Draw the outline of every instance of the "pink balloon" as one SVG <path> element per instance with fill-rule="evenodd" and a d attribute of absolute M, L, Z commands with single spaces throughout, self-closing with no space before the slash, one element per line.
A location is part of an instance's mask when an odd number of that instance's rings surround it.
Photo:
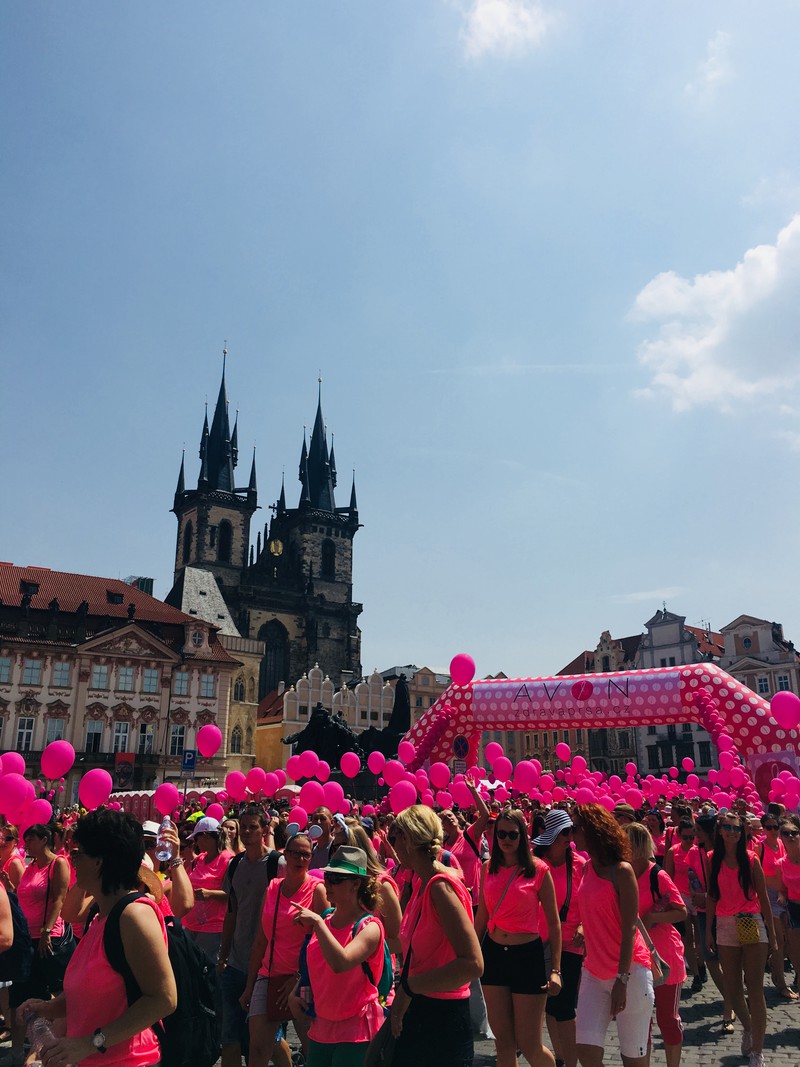
<path fill-rule="evenodd" d="M 240 801 L 244 800 L 246 793 L 246 778 L 244 774 L 238 771 L 232 771 L 227 774 L 225 781 L 225 787 L 230 797 L 235 801 Z"/>
<path fill-rule="evenodd" d="M 504 803 L 508 799 L 510 795 L 508 790 L 505 787 L 501 786 L 494 791 L 494 796 L 500 803 Z"/>
<path fill-rule="evenodd" d="M 75 751 L 72 745 L 67 741 L 57 740 L 48 745 L 42 753 L 41 764 L 42 773 L 47 778 L 52 780 L 60 778 L 69 772 L 75 762 Z"/>
<path fill-rule="evenodd" d="M 154 805 L 160 814 L 165 816 L 171 813 L 180 803 L 180 795 L 176 786 L 171 782 L 165 782 L 156 789 L 153 799 Z"/>
<path fill-rule="evenodd" d="M 222 821 L 225 816 L 225 811 L 222 805 L 218 803 L 210 803 L 207 807 L 205 812 L 206 816 Z"/>
<path fill-rule="evenodd" d="M 700 784 L 700 778 L 695 774 L 694 773 L 687 775 L 686 785 L 693 789 L 697 789 Z"/>
<path fill-rule="evenodd" d="M 10 751 L 3 754 L 0 758 L 0 762 L 3 774 L 15 773 L 24 777 L 25 769 L 25 762 L 23 757 L 15 751 Z"/>
<path fill-rule="evenodd" d="M 587 768 L 587 761 L 582 755 L 575 755 L 572 760 L 572 769 L 577 774 L 582 774 Z"/>
<path fill-rule="evenodd" d="M 254 767 L 248 773 L 246 777 L 246 787 L 254 794 L 263 790 L 266 777 L 266 773 L 261 767 Z"/>
<path fill-rule="evenodd" d="M 638 789 L 630 788 L 625 791 L 625 799 L 628 804 L 637 809 L 643 804 L 643 795 Z"/>
<path fill-rule="evenodd" d="M 398 747 L 398 757 L 406 765 L 412 761 L 417 753 L 415 747 L 411 742 L 403 740 Z"/>
<path fill-rule="evenodd" d="M 562 742 L 555 746 L 555 755 L 561 760 L 565 762 L 569 760 L 571 755 L 571 750 L 569 744 Z"/>
<path fill-rule="evenodd" d="M 421 794 L 419 802 L 424 805 L 430 807 L 434 807 L 434 798 L 432 792 L 426 791 Z"/>
<path fill-rule="evenodd" d="M 388 760 L 384 765 L 383 772 L 383 776 L 387 784 L 392 787 L 400 781 L 405 773 L 403 764 L 396 760 Z"/>
<path fill-rule="evenodd" d="M 730 751 L 722 751 L 719 755 L 719 764 L 721 769 L 728 771 L 734 766 L 734 754 Z"/>
<path fill-rule="evenodd" d="M 373 805 L 369 804 L 364 804 L 362 807 L 362 815 L 367 816 L 373 815 L 376 809 Z"/>
<path fill-rule="evenodd" d="M 597 799 L 597 802 L 603 806 L 609 811 L 613 811 L 615 805 L 615 801 L 613 797 L 608 795 L 603 795 Z"/>
<path fill-rule="evenodd" d="M 689 772 L 693 770 L 695 765 L 692 758 L 687 756 L 682 759 L 681 764 L 683 770 Z"/>
<path fill-rule="evenodd" d="M 404 780 L 398 782 L 391 787 L 389 794 L 390 805 L 394 813 L 398 814 L 410 806 L 416 803 L 417 795 L 416 789 L 408 782 Z"/>
<path fill-rule="evenodd" d="M 327 761 L 323 760 L 320 760 L 317 767 L 316 776 L 321 783 L 326 783 L 330 776 L 331 769 Z"/>
<path fill-rule="evenodd" d="M 740 789 L 745 785 L 746 779 L 746 772 L 740 767 L 734 767 L 730 773 L 730 779 L 731 785 L 735 788 Z"/>
<path fill-rule="evenodd" d="M 269 798 L 273 797 L 279 787 L 279 780 L 277 775 L 273 772 L 269 772 L 265 774 L 264 783 L 262 787 L 262 792 Z"/>
<path fill-rule="evenodd" d="M 298 799 L 301 806 L 308 812 L 313 812 L 321 806 L 327 806 L 325 802 L 325 794 L 323 785 L 316 781 L 307 781 L 301 788 Z"/>
<path fill-rule="evenodd" d="M 37 823 L 41 823 L 45 824 L 49 823 L 53 816 L 52 806 L 48 800 L 44 799 L 38 799 L 29 805 L 26 812 L 29 825 Z"/>
<path fill-rule="evenodd" d="M 451 776 L 450 768 L 443 762 L 438 762 L 431 765 L 428 775 L 431 785 L 438 790 L 444 790 L 450 782 Z"/>
<path fill-rule="evenodd" d="M 286 785 L 287 781 L 287 775 L 283 768 L 276 768 L 271 772 L 275 775 L 278 780 L 278 789 L 282 788 Z"/>
<path fill-rule="evenodd" d="M 594 793 L 590 787 L 582 786 L 575 792 L 575 799 L 577 804 L 586 804 L 594 802 Z"/>
<path fill-rule="evenodd" d="M 344 799 L 344 792 L 340 782 L 330 781 L 323 785 L 323 793 L 325 801 L 325 806 L 329 807 L 335 813 Z"/>
<path fill-rule="evenodd" d="M 370 753 L 367 759 L 367 764 L 370 771 L 373 775 L 379 775 L 383 769 L 386 760 L 382 752 L 376 750 Z"/>
<path fill-rule="evenodd" d="M 677 767 L 671 766 L 668 771 L 669 775 L 672 779 L 677 779 L 679 772 Z"/>
<path fill-rule="evenodd" d="M 474 805 L 474 801 L 471 793 L 463 781 L 454 781 L 451 787 L 450 792 L 455 803 L 462 808 L 467 808 Z"/>
<path fill-rule="evenodd" d="M 513 768 L 511 760 L 504 756 L 502 756 L 495 761 L 493 768 L 494 773 L 497 778 L 504 781 L 510 778 L 512 773 Z"/>
<path fill-rule="evenodd" d="M 354 752 L 350 751 L 344 753 L 340 759 L 340 768 L 345 777 L 350 779 L 354 778 L 359 774 L 361 767 L 360 757 Z"/>
<path fill-rule="evenodd" d="M 722 752 L 731 750 L 736 746 L 730 735 L 722 733 L 716 740 L 718 751 Z"/>
<path fill-rule="evenodd" d="M 475 663 L 472 657 L 465 653 L 460 653 L 453 657 L 450 664 L 450 675 L 453 683 L 460 686 L 464 686 L 470 683 L 474 677 L 476 668 Z"/>
<path fill-rule="evenodd" d="M 636 764 L 632 762 L 628 762 L 625 766 L 626 774 L 633 776 L 637 774 L 638 768 Z"/>
<path fill-rule="evenodd" d="M 197 748 L 203 758 L 212 758 L 220 748 L 223 739 L 220 729 L 214 724 L 209 723 L 201 727 L 197 734 L 196 739 Z"/>
<path fill-rule="evenodd" d="M 770 701 L 770 710 L 773 717 L 783 729 L 790 730 L 800 726 L 800 698 L 790 691 L 786 690 L 777 692 Z"/>
<path fill-rule="evenodd" d="M 110 774 L 102 768 L 93 768 L 83 775 L 79 784 L 79 799 L 86 809 L 93 809 L 105 804 L 109 798 L 113 786 L 113 782 Z"/>
<path fill-rule="evenodd" d="M 436 803 L 442 808 L 450 808 L 453 802 L 453 798 L 450 792 L 443 790 L 439 790 L 436 794 Z"/>
<path fill-rule="evenodd" d="M 290 809 L 289 816 L 289 821 L 297 823 L 299 830 L 303 830 L 307 824 L 308 820 L 308 814 L 299 804 Z"/>
<path fill-rule="evenodd" d="M 515 789 L 525 792 L 528 792 L 533 789 L 538 779 L 538 774 L 536 769 L 530 761 L 523 760 L 519 762 L 514 770 L 513 781 Z"/>
<path fill-rule="evenodd" d="M 304 776 L 303 775 L 301 770 L 300 759 L 299 755 L 293 755 L 288 758 L 286 766 L 286 775 L 296 782 Z"/>
<path fill-rule="evenodd" d="M 485 757 L 490 766 L 495 762 L 495 760 L 503 756 L 503 747 L 497 742 L 490 742 L 485 748 Z"/>
<path fill-rule="evenodd" d="M 315 776 L 318 769 L 319 762 L 319 758 L 314 750 L 307 750 L 299 754 L 299 766 L 302 777 L 310 778 Z"/>
<path fill-rule="evenodd" d="M 32 802 L 35 797 L 35 790 L 32 783 L 16 772 L 11 771 L 0 777 L 0 812 L 8 816 Z"/>

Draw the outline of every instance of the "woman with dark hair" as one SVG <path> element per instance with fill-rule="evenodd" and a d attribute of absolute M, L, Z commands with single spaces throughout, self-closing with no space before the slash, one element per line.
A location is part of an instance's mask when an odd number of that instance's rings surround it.
<path fill-rule="evenodd" d="M 42 1051 L 44 1067 L 61 1067 L 82 1062 L 95 1067 L 146 1067 L 159 1063 L 159 1046 L 151 1026 L 176 1009 L 177 997 L 175 982 L 167 951 L 165 925 L 154 903 L 147 897 L 132 899 L 129 894 L 137 886 L 139 868 L 144 852 L 141 826 L 129 813 L 100 809 L 83 816 L 76 825 L 71 856 L 79 885 L 97 901 L 98 912 L 72 956 L 65 975 L 63 993 L 53 1000 L 35 999 L 24 1001 L 17 1015 L 21 1023 L 29 1010 L 49 1020 L 66 1019 L 66 1034 Z M 129 1005 L 125 979 L 109 964 L 104 947 L 104 930 L 113 909 L 117 917 L 125 959 L 142 994 Z"/>
<path fill-rule="evenodd" d="M 400 927 L 400 939 L 408 970 L 396 992 L 391 1011 L 392 1032 L 397 1038 L 392 1067 L 471 1067 L 474 1051 L 469 1006 L 470 981 L 481 976 L 483 968 L 479 943 L 473 926 L 471 897 L 462 881 L 437 861 L 444 841 L 441 822 L 432 809 L 421 805 L 414 805 L 399 813 L 392 826 L 394 848 L 399 862 L 413 873 L 413 890 Z"/>
<path fill-rule="evenodd" d="M 373 910 L 380 919 L 391 951 L 396 954 L 400 950 L 399 931 L 402 915 L 399 899 L 399 887 L 380 860 L 365 829 L 361 826 L 354 826 L 350 831 L 353 845 L 366 853 L 368 874 L 377 880 L 377 900 Z"/>
<path fill-rule="evenodd" d="M 642 822 L 650 834 L 654 848 L 654 860 L 659 866 L 663 866 L 666 852 L 666 824 L 662 813 L 656 808 L 651 808 L 644 816 Z"/>
<path fill-rule="evenodd" d="M 765 837 L 755 851 L 761 863 L 773 916 L 773 922 L 778 950 L 770 955 L 772 981 L 780 996 L 787 1000 L 796 1001 L 799 995 L 787 985 L 784 965 L 787 949 L 788 934 L 787 907 L 779 865 L 787 853 L 780 835 L 780 820 L 776 815 L 764 814 L 760 820 Z"/>
<path fill-rule="evenodd" d="M 555 890 L 548 865 L 531 854 L 527 824 L 521 811 L 505 808 L 497 820 L 490 859 L 484 865 L 479 904 L 475 920 L 476 933 L 481 941 L 485 969 L 481 980 L 490 1025 L 495 1037 L 498 1067 L 516 1067 L 518 1048 L 533 1067 L 553 1067 L 554 1058 L 541 1042 L 546 996 L 557 996 L 561 989 L 561 925 L 556 906 Z M 548 968 L 538 927 L 540 905 L 544 911 L 549 931 L 551 960 Z"/>
<path fill-rule="evenodd" d="M 695 993 L 700 991 L 707 977 L 706 968 L 695 940 L 696 930 L 694 920 L 697 910 L 692 898 L 695 887 L 690 879 L 689 857 L 695 841 L 696 834 L 694 820 L 690 815 L 679 820 L 672 846 L 666 851 L 663 867 L 679 890 L 687 910 L 687 919 L 677 926 L 683 940 L 687 969 L 694 976 L 690 992 Z"/>
<path fill-rule="evenodd" d="M 586 859 L 572 849 L 573 826 L 571 817 L 564 810 L 554 809 L 547 814 L 542 833 L 533 840 L 534 854 L 547 864 L 553 881 L 562 929 L 561 991 L 546 1000 L 545 1016 L 557 1066 L 576 1067 L 577 1059 L 575 1018 L 584 955 L 582 931 L 577 905 L 577 893 L 582 880 Z M 549 951 L 549 925 L 541 908 L 539 914 L 539 931 L 546 945 L 546 957 Z"/>
<path fill-rule="evenodd" d="M 378 882 L 367 870 L 367 855 L 361 848 L 341 844 L 323 871 L 326 893 L 333 910 L 324 917 L 299 904 L 293 904 L 295 920 L 312 934 L 305 951 L 312 1001 L 304 1000 L 298 985 L 290 999 L 295 1014 L 314 1008 L 308 1036 L 307 1067 L 362 1067 L 368 1044 L 382 1026 L 384 1016 L 377 989 L 384 963 L 384 933 L 380 922 L 373 914 L 377 900 Z"/>
<path fill-rule="evenodd" d="M 631 853 L 626 834 L 606 808 L 598 804 L 576 805 L 573 820 L 576 848 L 587 853 L 589 858 L 577 896 L 578 907 L 583 926 L 586 954 L 578 1001 L 576 1031 L 578 1058 L 583 1067 L 602 1067 L 606 1034 L 612 1018 L 616 1021 L 623 1067 L 647 1067 L 650 1026 L 654 996 L 649 952 L 637 928 L 639 899 L 637 879 L 629 861 Z"/>
<path fill-rule="evenodd" d="M 692 901 L 696 908 L 695 923 L 695 937 L 698 950 L 717 989 L 723 999 L 722 1031 L 729 1034 L 734 1032 L 734 1013 L 733 1008 L 727 997 L 721 966 L 716 952 L 709 949 L 707 941 L 707 899 L 711 862 L 716 831 L 717 812 L 713 809 L 698 814 L 695 823 L 695 844 L 690 851 L 689 866 L 690 883 L 696 887 L 692 895 Z"/>
<path fill-rule="evenodd" d="M 19 833 L 16 826 L 6 824 L 0 831 L 0 879 L 8 892 L 16 892 L 25 869 L 25 863 L 19 853 Z"/>
<path fill-rule="evenodd" d="M 780 824 L 780 835 L 786 853 L 779 862 L 779 869 L 781 882 L 780 897 L 784 902 L 787 909 L 786 919 L 787 923 L 786 938 L 790 959 L 795 970 L 795 985 L 800 984 L 800 819 L 795 815 L 782 817 Z"/>
<path fill-rule="evenodd" d="M 742 1055 L 750 1055 L 750 1067 L 763 1067 L 764 1060 L 762 1051 L 766 1026 L 766 1006 L 764 994 L 764 972 L 769 948 L 776 951 L 772 912 L 761 865 L 757 857 L 748 852 L 743 823 L 739 815 L 729 811 L 718 818 L 707 893 L 707 944 L 712 950 L 715 946 L 720 959 L 726 992 L 743 1026 Z M 745 998 L 742 975 L 748 993 Z"/>

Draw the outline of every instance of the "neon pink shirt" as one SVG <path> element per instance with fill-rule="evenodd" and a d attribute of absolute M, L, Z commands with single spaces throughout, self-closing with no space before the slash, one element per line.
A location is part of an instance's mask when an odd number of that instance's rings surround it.
<path fill-rule="evenodd" d="M 666 832 L 658 835 L 652 835 L 654 844 L 655 854 L 657 856 L 663 857 L 665 855 L 666 845 Z"/>
<path fill-rule="evenodd" d="M 597 978 L 602 980 L 613 979 L 619 971 L 619 961 L 622 936 L 618 893 L 613 883 L 597 875 L 591 863 L 587 863 L 577 896 L 578 909 L 583 925 L 586 947 L 585 967 Z M 632 965 L 650 966 L 650 955 L 640 933 L 636 930 L 634 936 Z"/>
<path fill-rule="evenodd" d="M 360 964 L 344 972 L 334 973 L 324 958 L 317 937 L 312 936 L 307 949 L 307 961 L 316 1017 L 311 1024 L 309 1035 L 314 1041 L 327 1044 L 342 1043 L 361 1043 L 370 1041 L 384 1021 L 384 1011 L 378 999 L 377 986 L 369 980 Z M 376 982 L 381 978 L 384 958 L 384 937 L 382 925 L 375 916 L 368 916 L 359 924 L 359 933 L 369 924 L 377 923 L 381 934 L 379 945 L 375 952 L 366 962 Z M 339 929 L 331 924 L 332 915 L 324 920 L 335 939 L 344 947 L 352 940 L 353 923 Z"/>
<path fill-rule="evenodd" d="M 786 856 L 786 851 L 782 842 L 778 840 L 776 850 L 772 850 L 766 843 L 762 843 L 757 853 L 759 857 L 765 877 L 773 877 L 779 873 L 779 862 Z"/>
<path fill-rule="evenodd" d="M 794 863 L 785 855 L 779 862 L 778 866 L 785 886 L 787 891 L 787 895 L 789 900 L 800 902 L 800 864 Z"/>
<path fill-rule="evenodd" d="M 689 895 L 692 892 L 688 878 L 689 856 L 692 849 L 686 850 L 682 847 L 680 840 L 670 849 L 674 862 L 674 875 L 672 876 L 675 884 L 681 893 Z"/>
<path fill-rule="evenodd" d="M 197 900 L 193 907 L 182 920 L 183 927 L 196 932 L 211 933 L 221 933 L 224 919 L 227 909 L 227 899 L 211 899 L 209 900 Z M 207 858 L 207 853 L 200 854 L 188 875 L 194 889 L 221 890 L 224 876 L 229 862 L 233 857 L 233 852 L 227 850 L 219 853 L 211 862 Z"/>
<path fill-rule="evenodd" d="M 457 897 L 472 923 L 472 905 L 470 896 L 462 881 L 448 872 L 434 875 L 423 889 L 418 878 L 414 879 L 415 889 L 403 916 L 399 933 L 404 957 L 410 950 L 411 954 L 408 976 L 410 981 L 415 976 L 438 968 L 456 959 L 456 955 L 442 927 L 435 907 L 430 898 L 430 889 L 437 882 L 446 881 Z M 463 999 L 469 996 L 469 982 L 451 991 L 424 994 L 432 999 Z"/>
<path fill-rule="evenodd" d="M 577 950 L 572 944 L 580 920 L 576 903 L 577 893 L 583 877 L 586 859 L 572 851 L 573 872 L 572 877 L 572 892 L 566 919 L 562 924 L 562 948 L 568 951 L 583 953 L 583 948 Z M 552 867 L 545 856 L 541 860 L 547 865 L 554 883 L 556 896 L 556 906 L 560 910 L 566 899 L 567 885 L 567 863 Z M 538 927 L 540 935 L 544 941 L 549 940 L 549 930 L 543 907 L 539 907 Z"/>
<path fill-rule="evenodd" d="M 503 867 L 495 874 L 490 873 L 487 862 L 484 877 L 484 901 L 489 918 L 487 928 L 490 935 L 498 928 L 508 934 L 538 934 L 539 908 L 539 889 L 549 868 L 541 859 L 534 859 L 535 871 L 534 876 L 525 876 L 518 867 L 509 868 Z"/>
<path fill-rule="evenodd" d="M 96 916 L 76 948 L 66 970 L 64 985 L 66 1004 L 67 1037 L 85 1037 L 91 1035 L 98 1027 L 102 1029 L 118 1019 L 129 1009 L 123 977 L 110 966 L 103 947 L 103 936 L 106 920 Z M 81 1062 L 92 1067 L 143 1067 L 159 1063 L 160 1053 L 158 1042 L 152 1029 L 148 1028 L 128 1040 L 109 1047 L 106 1053 L 94 1053 Z M 150 898 L 142 897 L 129 906 L 149 905 L 159 917 L 165 944 L 167 939 L 165 926 L 157 907 Z"/>
<path fill-rule="evenodd" d="M 660 922 L 650 928 L 648 932 L 660 955 L 670 967 L 669 985 L 681 983 L 686 979 L 686 969 L 682 939 L 676 928 L 670 923 Z M 668 902 L 681 908 L 684 903 L 679 890 L 666 871 L 659 870 L 657 877 L 657 889 L 663 901 L 654 901 L 651 889 L 651 868 L 656 865 L 653 864 L 638 877 L 639 899 L 639 917 L 643 917 L 655 908 L 662 910 L 673 910 L 664 906 Z"/>
<path fill-rule="evenodd" d="M 463 879 L 465 884 L 470 891 L 472 898 L 476 905 L 479 899 L 482 864 L 480 857 L 480 841 L 475 839 L 474 833 L 470 833 L 473 827 L 469 826 L 465 832 L 460 831 L 454 844 L 450 847 L 450 851 L 458 861 L 463 872 Z M 477 853 L 466 839 L 466 834 L 470 834 L 469 840 L 474 842 L 477 849 Z"/>
<path fill-rule="evenodd" d="M 693 845 L 689 851 L 688 869 L 693 871 L 702 887 L 702 891 L 707 892 L 709 864 L 709 858 L 706 849 L 701 848 L 697 845 Z M 698 906 L 697 910 L 705 913 L 706 909 Z"/>
<path fill-rule="evenodd" d="M 48 903 L 47 896 L 48 886 L 55 860 L 41 869 L 34 860 L 25 868 L 17 890 L 19 903 L 27 921 L 32 939 L 39 940 L 41 929 L 46 925 L 45 909 L 49 910 L 52 899 Z M 64 922 L 60 915 L 52 928 L 52 937 L 58 937 L 64 934 Z"/>
<path fill-rule="evenodd" d="M 311 909 L 315 888 L 322 880 L 309 874 L 299 888 L 291 897 L 285 897 L 281 891 L 285 879 L 274 878 L 268 886 L 261 917 L 262 927 L 267 939 L 266 951 L 259 971 L 259 976 L 282 975 L 298 971 L 300 951 L 305 938 L 305 929 L 299 924 L 294 922 L 295 909 L 290 906 L 290 900 Z M 270 969 L 271 942 L 276 906 L 278 910 L 277 917 L 274 952 Z"/>
<path fill-rule="evenodd" d="M 716 916 L 731 916 L 743 913 L 751 914 L 760 913 L 760 905 L 757 894 L 751 882 L 751 897 L 746 897 L 740 884 L 738 866 L 731 868 L 723 861 L 720 868 L 718 877 L 719 899 L 716 904 Z M 749 855 L 751 873 L 754 857 Z"/>

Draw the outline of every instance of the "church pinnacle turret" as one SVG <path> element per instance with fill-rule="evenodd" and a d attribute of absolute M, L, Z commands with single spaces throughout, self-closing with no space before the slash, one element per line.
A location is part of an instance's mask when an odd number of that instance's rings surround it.
<path fill-rule="evenodd" d="M 318 380 L 319 389 L 317 410 L 307 453 L 305 439 L 301 459 L 301 475 L 300 479 L 303 484 L 301 503 L 320 511 L 335 513 L 336 509 L 334 494 L 335 480 L 335 465 L 333 471 L 327 445 L 327 434 L 321 407 L 321 385 L 322 381 L 321 376 Z"/>

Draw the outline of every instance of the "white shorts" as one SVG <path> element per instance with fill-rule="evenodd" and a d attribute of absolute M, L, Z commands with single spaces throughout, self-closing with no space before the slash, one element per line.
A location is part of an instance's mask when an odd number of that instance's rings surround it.
<path fill-rule="evenodd" d="M 651 969 L 633 963 L 627 987 L 626 1008 L 616 1019 L 621 1055 L 630 1058 L 638 1058 L 647 1054 L 654 1001 L 654 994 Z M 576 1028 L 576 1039 L 578 1044 L 605 1048 L 606 1034 L 611 1018 L 611 991 L 616 979 L 598 979 L 584 968 L 578 998 Z"/>

